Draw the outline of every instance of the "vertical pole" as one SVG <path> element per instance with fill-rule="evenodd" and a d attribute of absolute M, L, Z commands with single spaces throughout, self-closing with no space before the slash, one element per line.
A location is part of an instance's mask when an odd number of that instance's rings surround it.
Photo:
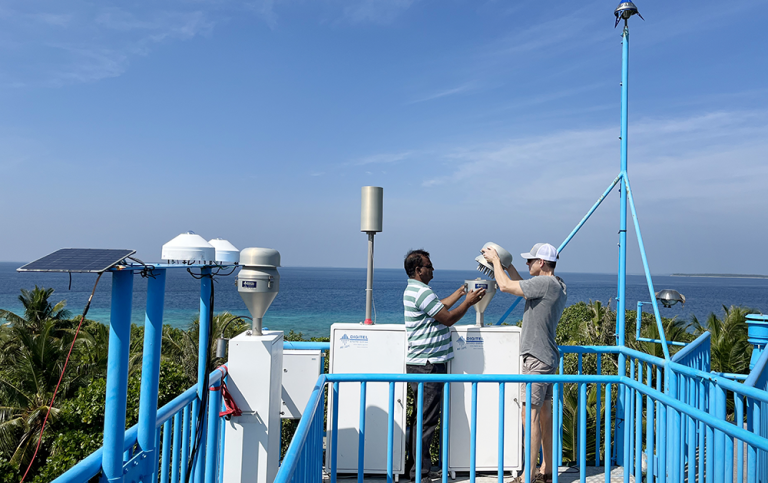
<path fill-rule="evenodd" d="M 394 422 L 394 415 L 395 383 L 390 381 L 389 386 L 389 402 L 388 421 L 387 444 L 387 483 L 393 483 L 393 458 Z"/>
<path fill-rule="evenodd" d="M 202 405 L 204 392 L 209 390 L 206 384 L 206 378 L 208 371 L 208 349 L 210 334 L 209 320 L 212 315 L 211 297 L 212 291 L 211 267 L 203 267 L 201 271 L 200 309 L 199 322 L 198 365 L 198 387 L 197 391 L 199 404 L 197 415 L 200 422 L 199 430 L 201 434 L 195 436 L 200 443 L 195 456 L 194 475 L 194 481 L 200 483 L 204 482 L 204 471 L 206 456 L 207 426 L 207 408 Z"/>
<path fill-rule="evenodd" d="M 109 482 L 123 482 L 123 449 L 126 415 L 131 309 L 133 281 L 133 273 L 129 271 L 113 271 L 112 276 L 112 298 L 110 320 L 110 329 L 105 407 L 104 446 L 102 465 L 105 479 Z"/>
<path fill-rule="evenodd" d="M 366 296 L 366 311 L 364 325 L 373 325 L 373 322 L 371 318 L 372 314 L 372 294 L 373 272 L 374 248 L 374 238 L 375 232 L 367 232 L 368 236 L 368 260 L 367 273 Z"/>
<path fill-rule="evenodd" d="M 219 436 L 219 427 L 220 421 L 219 412 L 222 402 L 221 381 L 217 381 L 212 387 L 209 396 L 208 421 L 209 426 L 207 436 L 207 457 L 205 463 L 205 483 L 215 483 L 216 479 L 216 472 L 217 458 L 219 453 L 218 448 Z M 222 375 L 222 379 L 226 376 Z"/>
<path fill-rule="evenodd" d="M 626 273 L 626 241 L 627 219 L 627 189 L 623 185 L 620 194 L 620 215 L 619 248 L 618 290 L 617 303 L 617 346 L 625 347 Z M 627 141 L 628 119 L 628 73 L 629 51 L 629 30 L 626 23 L 622 35 L 622 69 L 621 92 L 621 172 L 620 176 L 627 177 Z M 617 417 L 615 434 L 617 463 L 623 466 L 624 430 L 624 406 L 626 402 L 624 398 L 624 391 L 620 391 L 617 403 Z M 625 356 L 620 353 L 618 367 L 619 376 L 625 376 Z"/>
<path fill-rule="evenodd" d="M 365 381 L 361 381 L 360 386 L 360 402 L 359 417 L 358 466 L 358 483 L 363 483 L 364 472 L 365 464 L 364 465 L 365 457 L 365 440 L 366 432 L 365 427 L 367 384 Z"/>
<path fill-rule="evenodd" d="M 157 269 L 152 272 L 152 276 L 148 279 L 143 351 L 143 355 L 137 441 L 142 451 L 146 453 L 148 458 L 156 460 L 154 443 L 156 430 L 160 363 L 162 339 L 162 325 L 166 276 L 166 269 Z M 153 481 L 157 478 L 153 476 Z"/>

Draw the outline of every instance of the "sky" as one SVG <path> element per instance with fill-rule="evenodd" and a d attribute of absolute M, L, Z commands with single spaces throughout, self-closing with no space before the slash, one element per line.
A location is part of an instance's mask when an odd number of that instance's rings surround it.
<path fill-rule="evenodd" d="M 130 248 L 145 262 L 159 261 L 162 244 L 190 229 L 208 239 L 223 237 L 239 248 L 268 247 L 280 250 L 283 266 L 366 267 L 367 236 L 360 232 L 360 198 L 363 185 L 384 188 L 384 230 L 375 237 L 376 268 L 399 268 L 408 249 L 430 250 L 438 278 L 440 269 L 473 269 L 482 244 L 491 240 L 513 253 L 518 269 L 525 265 L 518 255 L 542 240 L 559 246 L 620 171 L 621 27 L 614 29 L 615 1 L 554 2 L 459 0 L 313 0 L 31 1 L 0 4 L 0 260 L 28 262 L 63 247 Z M 765 181 L 768 168 L 768 67 L 763 31 L 768 2 L 747 0 L 682 2 L 637 1 L 642 17 L 630 19 L 628 171 L 651 273 L 768 273 Z M 612 273 L 618 266 L 619 193 L 615 189 L 562 252 L 557 271 Z M 633 226 L 629 223 L 628 272 L 641 273 L 643 269 Z"/>

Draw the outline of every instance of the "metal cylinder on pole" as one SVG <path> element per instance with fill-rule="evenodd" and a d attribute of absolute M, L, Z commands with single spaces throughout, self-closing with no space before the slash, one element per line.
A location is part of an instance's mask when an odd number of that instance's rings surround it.
<path fill-rule="evenodd" d="M 362 188 L 361 205 L 361 232 L 368 233 L 368 254 L 367 273 L 366 296 L 366 310 L 364 324 L 371 325 L 374 323 L 372 319 L 372 295 L 373 273 L 374 241 L 374 234 L 382 231 L 383 219 L 383 187 L 366 186 Z"/>

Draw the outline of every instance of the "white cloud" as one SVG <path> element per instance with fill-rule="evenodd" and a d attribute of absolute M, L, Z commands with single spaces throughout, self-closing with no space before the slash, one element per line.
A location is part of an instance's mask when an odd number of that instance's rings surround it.
<path fill-rule="evenodd" d="M 81 3 L 73 6 L 70 13 L 51 12 L 29 13 L 22 10 L 24 6 L 17 7 L 20 11 L 0 10 L 0 59 L 7 67 L 3 73 L 3 84 L 10 86 L 38 85 L 59 86 L 68 84 L 92 82 L 121 75 L 128 68 L 133 57 L 148 54 L 156 43 L 171 41 L 184 41 L 210 32 L 215 24 L 203 10 L 160 10 L 146 9 L 133 11 L 107 5 Z"/>

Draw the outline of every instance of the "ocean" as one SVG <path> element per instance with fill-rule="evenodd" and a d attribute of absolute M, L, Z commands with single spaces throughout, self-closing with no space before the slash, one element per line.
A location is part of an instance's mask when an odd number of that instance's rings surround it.
<path fill-rule="evenodd" d="M 283 267 L 278 270 L 281 276 L 279 293 L 264 317 L 264 326 L 273 329 L 300 332 L 307 336 L 329 336 L 329 326 L 334 323 L 358 323 L 365 318 L 366 268 L 315 268 Z M 656 291 L 667 288 L 678 290 L 686 297 L 686 305 L 660 309 L 662 316 L 690 320 L 692 315 L 704 320 L 711 312 L 722 315 L 722 306 L 738 305 L 768 312 L 768 279 L 682 277 L 656 276 L 653 280 Z M 55 302 L 65 300 L 73 316 L 81 313 L 96 279 L 95 274 L 73 274 L 70 290 L 68 275 L 59 273 L 16 273 L 21 263 L 0 262 L 0 308 L 21 314 L 24 309 L 18 299 L 22 288 L 31 289 L 37 286 L 56 289 L 51 299 Z M 187 328 L 198 315 L 200 282 L 183 269 L 170 269 L 167 276 L 164 317 L 164 323 L 181 328 Z M 376 323 L 403 323 L 402 294 L 407 280 L 403 269 L 375 269 L 373 292 Z M 615 308 L 617 275 L 611 274 L 558 273 L 567 285 L 569 305 L 582 301 L 598 300 Z M 248 311 L 240 298 L 235 285 L 235 275 L 216 277 L 214 312 L 228 311 L 240 315 L 248 315 Z M 473 270 L 438 270 L 430 285 L 440 297 L 447 297 L 466 280 L 478 278 L 481 273 Z M 106 273 L 99 283 L 88 317 L 108 324 L 111 293 L 111 277 Z M 627 278 L 627 308 L 634 310 L 638 301 L 651 301 L 644 276 L 630 274 Z M 146 279 L 135 275 L 132 320 L 135 324 L 143 324 L 146 301 Z M 498 292 L 485 311 L 485 323 L 495 323 L 515 300 L 514 296 Z M 522 318 L 523 306 L 521 302 L 510 315 L 508 321 L 516 321 Z M 459 324 L 474 324 L 475 312 L 471 309 Z M 643 310 L 653 311 L 649 304 Z"/>

